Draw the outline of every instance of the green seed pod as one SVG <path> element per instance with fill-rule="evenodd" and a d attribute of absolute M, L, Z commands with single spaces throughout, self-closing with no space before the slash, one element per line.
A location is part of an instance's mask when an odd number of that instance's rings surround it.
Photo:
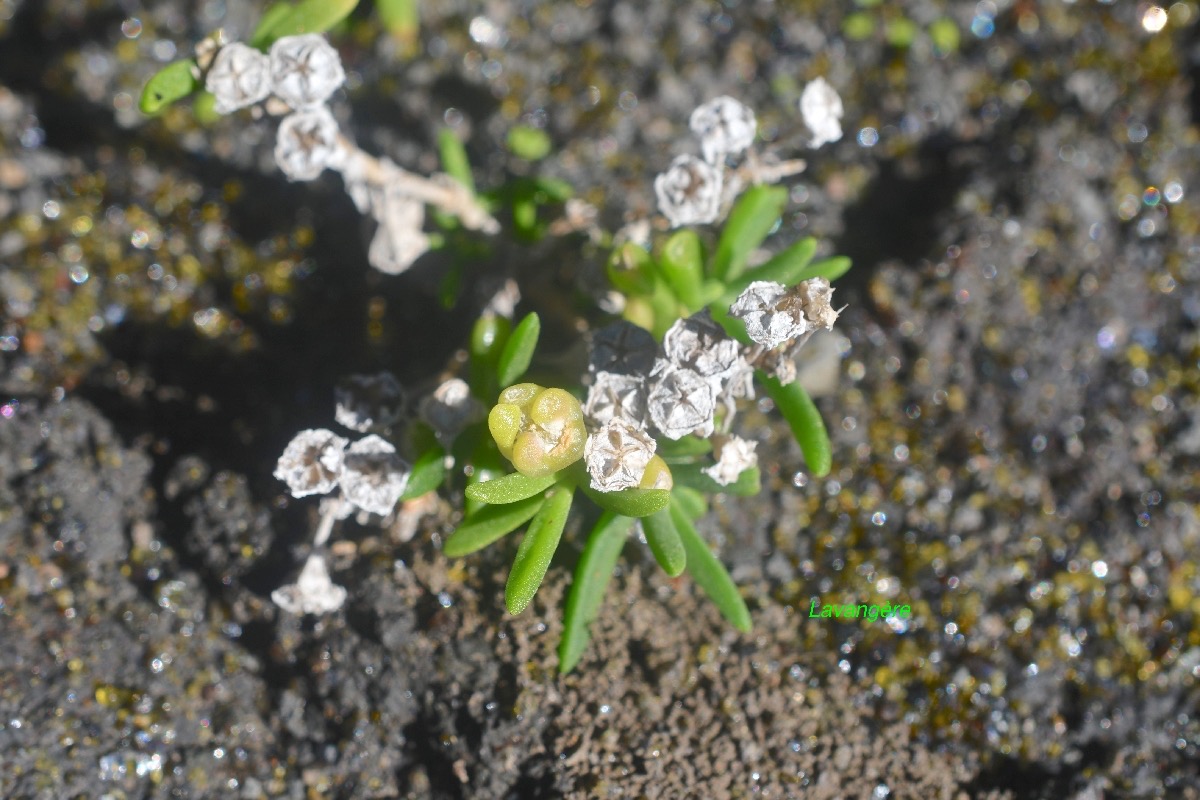
<path fill-rule="evenodd" d="M 502 454 L 511 461 L 518 472 L 530 477 L 543 477 L 569 466 L 582 457 L 586 436 L 582 410 L 578 400 L 563 389 L 546 389 L 535 384 L 525 383 L 506 388 L 500 395 L 498 404 L 489 413 L 489 428 Z"/>
<path fill-rule="evenodd" d="M 655 454 L 648 463 L 639 486 L 642 489 L 660 489 L 671 490 L 675 484 L 670 468 L 662 457 Z"/>

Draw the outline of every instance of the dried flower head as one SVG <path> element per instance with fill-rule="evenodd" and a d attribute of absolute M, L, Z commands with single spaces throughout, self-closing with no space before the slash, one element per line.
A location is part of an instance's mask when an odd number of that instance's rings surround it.
<path fill-rule="evenodd" d="M 206 77 L 205 87 L 215 98 L 214 110 L 220 114 L 229 114 L 236 110 L 265 100 L 271 93 L 269 58 L 258 50 L 237 41 L 224 46 L 218 51 Z"/>
<path fill-rule="evenodd" d="M 804 122 L 813 135 L 809 146 L 815 149 L 826 143 L 838 141 L 842 137 L 841 118 L 844 112 L 841 98 L 833 87 L 821 76 L 806 85 L 800 100 L 800 111 Z"/>
<path fill-rule="evenodd" d="M 384 371 L 374 375 L 358 374 L 343 378 L 335 389 L 335 419 L 337 423 L 351 429 L 362 432 L 389 427 L 399 421 L 403 413 L 405 401 L 405 392 L 393 373 Z"/>
<path fill-rule="evenodd" d="M 579 401 L 563 389 L 546 388 L 530 383 L 523 383 L 509 387 L 503 391 L 488 417 L 489 429 L 501 453 L 510 460 L 518 471 L 531 478 L 549 475 L 574 463 L 582 457 L 587 434 Z"/>
<path fill-rule="evenodd" d="M 391 444 L 380 437 L 372 434 L 367 436 L 351 445 L 346 452 L 341 484 L 345 498 L 361 510 L 385 516 L 391 512 L 406 488 L 410 474 L 410 469 Z"/>
<path fill-rule="evenodd" d="M 278 461 L 273 476 L 287 483 L 291 495 L 297 498 L 329 492 L 336 487 L 343 473 L 344 453 L 348 440 L 324 429 L 308 429 L 300 432 L 293 438 Z"/>
<path fill-rule="evenodd" d="M 677 366 L 691 370 L 706 378 L 715 380 L 719 385 L 739 368 L 740 355 L 738 343 L 728 336 L 706 309 L 690 317 L 677 320 L 664 335 L 662 349 L 667 359 Z"/>
<path fill-rule="evenodd" d="M 656 428 L 670 439 L 677 440 L 686 435 L 694 433 L 702 437 L 710 436 L 714 429 L 715 397 L 711 381 L 692 370 L 678 367 L 666 360 L 659 360 L 651 374 L 651 383 L 647 401 L 650 418 Z"/>
<path fill-rule="evenodd" d="M 656 177 L 654 185 L 660 211 L 667 217 L 672 227 L 695 224 L 706 224 L 716 221 L 719 216 L 722 190 L 722 174 L 719 169 L 691 155 L 681 155 L 674 160 L 668 170 Z"/>
<path fill-rule="evenodd" d="M 433 393 L 422 400 L 419 410 L 420 418 L 428 424 L 443 441 L 451 441 L 467 426 L 482 418 L 484 410 L 483 406 L 478 400 L 471 396 L 468 384 L 459 378 L 452 378 L 439 385 Z"/>
<path fill-rule="evenodd" d="M 758 442 L 743 439 L 737 436 L 731 435 L 723 440 L 718 447 L 718 462 L 702 471 L 720 485 L 726 486 L 736 482 L 743 471 L 757 466 L 757 456 L 755 452 Z"/>
<path fill-rule="evenodd" d="M 277 164 L 290 181 L 314 180 L 327 167 L 336 167 L 344 157 L 345 153 L 339 142 L 338 124 L 326 107 L 318 107 L 293 113 L 284 118 L 280 124 L 274 153 Z"/>
<path fill-rule="evenodd" d="M 639 487 L 648 465 L 655 453 L 656 441 L 638 427 L 616 417 L 606 422 L 596 433 L 588 437 L 584 450 L 587 471 L 591 477 L 591 488 L 601 492 L 610 492 Z"/>
<path fill-rule="evenodd" d="M 271 599 L 280 607 L 289 613 L 297 615 L 331 613 L 343 605 L 347 594 L 344 588 L 332 582 L 323 556 L 310 555 L 295 583 L 287 585 L 272 592 Z"/>
<path fill-rule="evenodd" d="M 768 348 L 776 347 L 807 332 L 808 328 L 807 321 L 784 302 L 788 295 L 787 287 L 779 283 L 768 281 L 757 281 L 750 284 L 730 307 L 730 315 L 743 321 L 750 339 Z"/>
<path fill-rule="evenodd" d="M 839 311 L 832 308 L 831 301 L 833 289 L 828 280 L 821 278 L 815 278 L 802 282 L 793 288 L 801 307 L 803 315 L 813 328 L 819 328 L 832 329 L 839 315 Z"/>
<path fill-rule="evenodd" d="M 318 105 L 326 101 L 345 81 L 345 74 L 337 51 L 320 34 L 305 34 L 280 38 L 271 46 L 269 55 L 272 92 L 291 107 L 298 110 Z"/>
<path fill-rule="evenodd" d="M 622 320 L 595 331 L 590 344 L 589 371 L 594 373 L 605 372 L 633 375 L 646 375 L 653 366 L 658 347 L 652 335 L 643 328 L 627 321 Z"/>
<path fill-rule="evenodd" d="M 753 143 L 757 130 L 756 118 L 752 109 L 729 96 L 720 96 L 697 107 L 690 116 L 689 127 L 694 134 L 699 137 L 704 158 L 709 164 L 718 164 L 728 155 L 735 155 L 742 152 Z"/>
<path fill-rule="evenodd" d="M 602 371 L 595 374 L 584 407 L 585 417 L 590 427 L 596 428 L 605 424 L 613 419 L 620 419 L 642 428 L 646 423 L 646 385 L 644 377 Z"/>

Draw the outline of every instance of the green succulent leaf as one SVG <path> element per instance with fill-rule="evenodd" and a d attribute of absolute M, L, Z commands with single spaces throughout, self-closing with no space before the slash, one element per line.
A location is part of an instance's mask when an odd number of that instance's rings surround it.
<path fill-rule="evenodd" d="M 689 519 L 695 520 L 707 513 L 708 509 L 708 501 L 706 495 L 700 491 L 687 486 L 676 484 L 672 490 L 672 504 L 677 504 Z"/>
<path fill-rule="evenodd" d="M 507 138 L 507 145 L 510 151 L 518 157 L 528 161 L 535 161 L 543 159 L 550 153 L 552 146 L 550 138 L 543 130 L 525 125 L 518 125 L 510 129 Z"/>
<path fill-rule="evenodd" d="M 663 489 L 630 489 L 614 492 L 599 492 L 582 483 L 581 488 L 590 499 L 603 509 L 629 517 L 640 518 L 646 517 L 659 511 L 668 505 L 670 498 L 670 491 Z"/>
<path fill-rule="evenodd" d="M 417 0 L 376 0 L 375 4 L 379 14 L 380 20 L 384 27 L 401 46 L 406 55 L 410 54 L 415 48 L 417 41 L 419 29 L 419 10 Z"/>
<path fill-rule="evenodd" d="M 441 484 L 444 477 L 445 452 L 439 446 L 434 446 L 427 450 L 414 462 L 408 483 L 400 501 L 412 500 L 438 488 Z"/>
<path fill-rule="evenodd" d="M 222 115 L 216 111 L 216 99 L 213 94 L 205 90 L 199 90 L 195 95 L 192 101 L 192 109 L 193 115 L 198 122 L 206 126 L 214 124 Z"/>
<path fill-rule="evenodd" d="M 581 554 L 565 604 L 563 633 L 558 649 L 560 674 L 568 673 L 577 665 L 590 639 L 589 626 L 597 616 L 617 561 L 633 524 L 633 519 L 605 511 L 596 523 Z"/>
<path fill-rule="evenodd" d="M 277 2 L 267 7 L 250 37 L 248 42 L 250 46 L 264 51 L 273 40 L 271 36 L 273 29 L 293 12 L 295 6 L 290 2 Z"/>
<path fill-rule="evenodd" d="M 268 47 L 280 38 L 311 33 L 324 33 L 347 17 L 358 4 L 359 0 L 301 0 L 294 4 L 286 15 L 280 14 L 279 19 L 272 24 L 269 29 L 258 36 L 262 48 Z"/>
<path fill-rule="evenodd" d="M 536 312 L 531 312 L 518 324 L 505 344 L 498 361 L 497 374 L 499 385 L 505 387 L 512 385 L 525 373 L 528 368 L 537 345 L 540 332 L 540 319 Z"/>
<path fill-rule="evenodd" d="M 670 466 L 682 462 L 692 461 L 711 452 L 713 443 L 707 439 L 702 439 L 693 435 L 689 435 L 676 440 L 665 439 L 657 445 L 657 452 Z"/>
<path fill-rule="evenodd" d="M 758 370 L 757 376 L 788 423 L 810 470 L 816 477 L 823 477 L 830 472 L 832 464 L 832 453 L 830 441 L 821 415 L 812 400 L 797 381 L 784 386 L 776 379 Z"/>
<path fill-rule="evenodd" d="M 148 115 L 156 115 L 173 103 L 188 96 L 200 86 L 195 74 L 199 70 L 194 59 L 186 59 L 173 62 L 164 67 L 151 77 L 144 88 L 139 103 L 139 108 L 142 113 Z"/>
<path fill-rule="evenodd" d="M 701 297 L 703 277 L 703 252 L 700 239 L 694 230 L 684 229 L 673 234 L 662 247 L 658 260 L 658 268 L 672 290 L 687 307 L 690 312 L 698 310 L 701 305 Z"/>
<path fill-rule="evenodd" d="M 531 523 L 518 549 L 505 589 L 505 601 L 508 612 L 514 615 L 520 614 L 530 603 L 541 583 L 558 545 L 570 511 L 573 495 L 573 487 L 560 485 L 544 502 Z"/>
<path fill-rule="evenodd" d="M 718 494 L 722 493 L 743 496 L 753 496 L 758 494 L 761 488 L 761 473 L 757 467 L 744 470 L 735 482 L 728 485 L 721 485 L 702 471 L 707 465 L 696 463 L 671 465 L 672 475 L 677 486 L 688 487 L 707 494 Z"/>
<path fill-rule="evenodd" d="M 443 128 L 438 131 L 437 141 L 442 170 L 459 183 L 471 191 L 475 192 L 475 186 L 468 156 L 464 145 L 455 132 L 448 128 Z"/>
<path fill-rule="evenodd" d="M 734 206 L 723 229 L 710 265 L 710 275 L 718 280 L 728 282 L 737 278 L 745 268 L 747 258 L 762 242 L 779 221 L 788 197 L 787 189 L 779 186 L 757 186 L 746 191 Z"/>
<path fill-rule="evenodd" d="M 575 192 L 571 184 L 563 180 L 546 176 L 538 176 L 533 179 L 534 186 L 538 192 L 545 195 L 545 199 L 552 202 L 564 202 L 574 196 Z"/>
<path fill-rule="evenodd" d="M 653 290 L 653 260 L 646 250 L 634 242 L 627 242 L 612 252 L 606 267 L 607 276 L 615 288 L 627 295 L 641 295 L 650 294 Z"/>
<path fill-rule="evenodd" d="M 670 577 L 676 577 L 683 572 L 687 564 L 687 555 L 672 516 L 672 509 L 668 507 L 642 519 L 643 530 L 652 553 L 660 566 Z"/>
<path fill-rule="evenodd" d="M 697 583 L 709 596 L 725 618 L 739 631 L 749 632 L 752 626 L 749 610 L 728 572 L 699 536 L 687 515 L 677 502 L 671 505 L 672 518 L 687 554 L 687 569 Z"/>
<path fill-rule="evenodd" d="M 443 550 L 448 557 L 460 557 L 484 548 L 522 525 L 533 517 L 541 508 L 546 500 L 542 496 L 537 496 L 515 503 L 502 505 L 486 506 L 466 519 L 446 541 Z"/>
<path fill-rule="evenodd" d="M 473 484 L 466 489 L 466 494 L 471 499 L 486 504 L 500 505 L 518 502 L 542 493 L 556 482 L 556 475 L 533 478 L 519 473 L 513 473 L 482 483 Z"/>
<path fill-rule="evenodd" d="M 808 265 L 800 274 L 796 283 L 819 277 L 824 278 L 831 282 L 844 275 L 851 268 L 851 260 L 845 256 L 833 256 Z"/>

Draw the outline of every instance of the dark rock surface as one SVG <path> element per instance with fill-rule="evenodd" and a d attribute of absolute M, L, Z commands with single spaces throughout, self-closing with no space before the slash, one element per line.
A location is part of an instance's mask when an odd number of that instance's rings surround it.
<path fill-rule="evenodd" d="M 483 187 L 515 169 L 502 144 L 515 122 L 545 127 L 556 147 L 544 170 L 570 181 L 612 229 L 653 209 L 652 176 L 691 145 L 685 120 L 697 102 L 727 92 L 756 107 L 765 146 L 810 160 L 771 250 L 810 233 L 856 262 L 835 296 L 850 305 L 838 327 L 850 340 L 836 391 L 819 401 L 834 440 L 834 473 L 815 480 L 766 403 L 742 415 L 769 476 L 762 497 L 721 502 L 702 525 L 750 602 L 755 632 L 737 636 L 687 580 L 667 581 L 637 542 L 630 543 L 579 671 L 557 676 L 558 610 L 580 537 L 573 530 L 532 609 L 510 619 L 500 601 L 512 543 L 451 563 L 440 552 L 453 512 L 440 504 L 413 535 L 345 521 L 329 566 L 351 597 L 335 616 L 297 619 L 276 609 L 269 592 L 294 578 L 310 545 L 316 503 L 288 502 L 270 471 L 292 432 L 332 422 L 332 388 L 343 374 L 392 369 L 407 386 L 428 386 L 465 339 L 484 283 L 514 272 L 554 333 L 547 364 L 572 358 L 573 285 L 588 285 L 600 256 L 574 239 L 502 251 L 464 271 L 465 297 L 453 312 L 437 303 L 448 260 L 434 253 L 398 279 L 367 268 L 368 230 L 335 177 L 289 185 L 271 164 L 272 123 L 235 115 L 201 127 L 183 107 L 150 122 L 136 114 L 137 91 L 154 69 L 220 25 L 235 39 L 252 27 L 258 3 L 0 2 L 0 797 L 631 797 L 1200 797 L 1200 615 L 1196 473 L 1200 463 L 1200 222 L 1193 196 L 1200 186 L 1198 6 L 1171 4 L 1163 31 L 1148 30 L 1148 4 L 1090 2 L 720 3 L 422 3 L 422 54 L 404 61 L 365 5 L 335 38 L 352 78 L 333 106 L 361 146 L 421 172 L 436 169 L 435 131 L 450 123 L 465 137 Z M 802 150 L 795 105 L 804 82 L 821 74 L 842 92 L 846 137 L 814 153 Z M 808 606 L 875 596 L 911 604 L 909 624 L 811 621 Z M 933 36 L 943 18 L 954 21 L 958 44 Z"/>

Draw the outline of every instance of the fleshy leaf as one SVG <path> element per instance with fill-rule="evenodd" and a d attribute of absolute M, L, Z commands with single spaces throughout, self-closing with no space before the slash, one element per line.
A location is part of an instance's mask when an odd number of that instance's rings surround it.
<path fill-rule="evenodd" d="M 407 56 L 415 50 L 418 37 L 420 16 L 417 0 L 374 0 L 383 26 L 399 44 L 401 52 Z"/>
<path fill-rule="evenodd" d="M 264 12 L 249 39 L 248 45 L 264 51 L 271 42 L 271 37 L 274 28 L 293 12 L 295 6 L 290 2 L 276 2 L 268 7 Z"/>
<path fill-rule="evenodd" d="M 653 514 L 666 507 L 670 498 L 670 491 L 662 489 L 631 489 L 614 492 L 600 492 L 582 484 L 582 489 L 589 498 L 603 509 L 629 517 L 641 518 Z"/>
<path fill-rule="evenodd" d="M 501 387 L 510 386 L 522 376 L 528 368 L 538 341 L 540 330 L 540 320 L 536 312 L 531 312 L 516 327 L 507 341 L 499 358 L 497 369 L 497 378 Z"/>
<path fill-rule="evenodd" d="M 399 500 L 404 501 L 418 497 L 438 488 L 443 480 L 445 457 L 444 451 L 438 446 L 434 446 L 426 451 L 414 462 L 408 483 L 404 492 Z"/>
<path fill-rule="evenodd" d="M 689 311 L 699 310 L 703 278 L 702 249 L 699 237 L 693 230 L 683 229 L 673 234 L 662 247 L 658 260 L 658 268 L 672 290 L 687 307 Z"/>
<path fill-rule="evenodd" d="M 598 614 L 615 566 L 633 523 L 632 519 L 606 511 L 597 522 L 590 535 L 577 564 L 565 606 L 562 637 L 558 649 L 560 674 L 570 672 L 577 664 L 590 639 L 589 626 Z"/>
<path fill-rule="evenodd" d="M 698 457 L 708 454 L 712 449 L 712 444 L 710 440 L 689 435 L 676 440 L 665 439 L 657 444 L 657 452 L 668 464 L 672 464 L 694 460 Z"/>
<path fill-rule="evenodd" d="M 533 179 L 533 184 L 538 192 L 545 195 L 545 200 L 556 202 L 564 202 L 574 196 L 574 189 L 571 184 L 563 180 L 547 176 L 538 176 Z"/>
<path fill-rule="evenodd" d="M 739 631 L 749 632 L 752 626 L 749 610 L 728 572 L 699 536 L 683 509 L 676 501 L 671 508 L 672 518 L 687 554 L 687 570 L 698 584 L 709 596 L 725 618 Z"/>
<path fill-rule="evenodd" d="M 788 197 L 787 189 L 779 186 L 756 186 L 745 192 L 729 214 L 710 265 L 710 276 L 727 283 L 738 277 L 744 269 L 748 257 L 763 241 L 779 220 Z"/>
<path fill-rule="evenodd" d="M 142 113 L 148 115 L 158 114 L 169 105 L 189 95 L 200 86 L 193 71 L 198 70 L 195 60 L 186 59 L 173 62 L 162 68 L 151 77 L 144 88 L 139 103 L 139 108 Z"/>
<path fill-rule="evenodd" d="M 657 562 L 670 577 L 675 577 L 681 574 L 687 565 L 687 555 L 672 516 L 672 510 L 668 507 L 642 519 L 643 530 L 648 544 Z"/>
<path fill-rule="evenodd" d="M 471 168 L 464 144 L 450 128 L 442 128 L 438 133 L 438 147 L 442 170 L 474 193 L 475 189 Z"/>
<path fill-rule="evenodd" d="M 851 260 L 845 256 L 833 256 L 811 264 L 802 270 L 795 282 L 799 282 L 810 279 L 820 277 L 832 282 L 846 273 L 851 268 Z"/>
<path fill-rule="evenodd" d="M 525 125 L 519 125 L 511 128 L 507 136 L 507 145 L 510 152 L 522 159 L 529 161 L 536 161 L 546 157 L 550 153 L 552 146 L 550 138 L 543 130 Z"/>
<path fill-rule="evenodd" d="M 514 615 L 520 614 L 530 603 L 541 583 L 558 545 L 569 514 L 574 490 L 568 486 L 560 486 L 547 498 L 530 525 L 518 549 L 505 589 L 505 601 L 508 612 Z"/>
<path fill-rule="evenodd" d="M 822 477 L 829 473 L 832 465 L 831 445 L 822 417 L 812 400 L 797 381 L 783 387 L 777 379 L 758 371 L 757 376 L 788 423 L 813 476 Z"/>
<path fill-rule="evenodd" d="M 281 16 L 269 29 L 261 35 L 261 47 L 268 47 L 280 38 L 311 33 L 324 33 L 347 17 L 358 4 L 359 0 L 301 0 L 292 6 L 289 13 Z"/>
<path fill-rule="evenodd" d="M 553 485 L 556 479 L 555 475 L 534 478 L 528 477 L 520 473 L 513 473 L 482 483 L 473 484 L 467 488 L 466 493 L 469 498 L 482 503 L 494 505 L 514 503 L 539 494 Z"/>
<path fill-rule="evenodd" d="M 672 465 L 672 472 L 676 485 L 687 487 L 709 494 L 723 493 L 742 496 L 753 496 L 759 493 L 761 486 L 761 474 L 757 467 L 743 470 L 736 481 L 728 485 L 721 485 L 702 471 L 706 465 L 694 463 Z"/>
<path fill-rule="evenodd" d="M 443 550 L 448 557 L 460 557 L 484 548 L 519 527 L 533 517 L 539 510 L 545 501 L 540 495 L 515 503 L 485 507 L 465 520 L 446 541 Z"/>
<path fill-rule="evenodd" d="M 672 490 L 672 504 L 677 504 L 683 512 L 687 514 L 689 519 L 697 519 L 708 512 L 708 500 L 702 492 L 687 486 L 677 485 Z"/>

